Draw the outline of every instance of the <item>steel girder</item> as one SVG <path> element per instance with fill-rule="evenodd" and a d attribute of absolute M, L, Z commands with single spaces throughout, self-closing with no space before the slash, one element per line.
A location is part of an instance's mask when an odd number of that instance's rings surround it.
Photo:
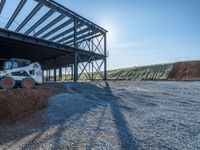
<path fill-rule="evenodd" d="M 76 18 L 79 22 L 79 20 L 83 22 L 84 22 L 85 25 L 90 26 L 94 26 L 92 27 L 97 28 L 104 33 L 108 31 L 99 26 L 93 23 L 87 19 L 70 10 L 56 2 L 52 0 L 34 0 L 36 1 L 46 6 L 47 6 L 52 9 L 57 10 L 57 12 L 60 12 L 61 14 L 65 14 L 65 15 L 70 17 L 71 18 Z"/>
<path fill-rule="evenodd" d="M 57 23 L 65 18 L 65 16 L 61 14 L 61 15 L 56 18 L 45 26 L 34 34 L 33 36 L 36 37 L 40 35 L 46 31 Z"/>
<path fill-rule="evenodd" d="M 68 40 L 72 39 L 74 37 L 73 33 L 72 35 L 70 35 L 56 42 L 61 43 Z M 81 30 L 77 32 L 77 36 L 89 31 L 91 31 L 87 28 L 82 30 Z"/>
<path fill-rule="evenodd" d="M 77 37 L 76 41 L 77 39 L 77 43 L 81 42 L 80 41 L 78 41 L 83 39 L 84 41 L 86 38 L 96 34 L 98 31 L 92 31 L 94 32 L 90 32 L 79 37 Z M 71 41 L 68 41 L 62 44 L 67 45 L 71 45 L 73 42 L 73 40 L 69 40 Z"/>
<path fill-rule="evenodd" d="M 0 5 L 0 15 L 2 11 L 5 4 L 6 0 L 1 0 Z"/>
<path fill-rule="evenodd" d="M 26 25 L 37 12 L 41 9 L 43 5 L 40 3 L 39 2 L 36 6 L 31 12 L 25 19 L 17 28 L 15 31 L 18 32 Z"/>
<path fill-rule="evenodd" d="M 87 19 L 70 10 L 56 2 L 52 0 L 31 0 L 37 2 L 36 6 L 33 9 L 25 18 L 21 23 L 17 23 L 16 19 L 18 15 L 20 15 L 21 10 L 25 7 L 27 0 L 18 0 L 20 1 L 18 5 L 14 11 L 11 17 L 5 25 L 4 27 L 7 31 L 15 20 L 16 24 L 18 24 L 15 30 L 15 32 L 19 32 L 24 34 L 27 35 L 33 36 L 37 38 L 41 38 L 47 40 L 55 41 L 59 43 L 71 45 L 72 38 L 74 38 L 74 27 L 71 27 L 71 24 L 75 18 L 79 24 L 79 25 L 80 26 L 76 28 L 86 27 L 82 31 L 78 31 L 77 36 L 79 36 L 77 39 L 82 41 L 86 38 L 88 38 L 97 32 L 101 33 L 102 34 L 106 33 L 107 31 L 101 27 L 93 23 Z M 38 20 L 31 26 L 27 25 L 29 21 L 31 21 L 34 16 L 39 15 L 39 11 L 45 7 L 49 8 L 49 11 L 41 17 L 38 17 Z M 38 27 L 42 24 L 56 12 L 59 13 L 59 16 L 55 18 L 50 22 L 41 28 Z M 0 5 L 0 13 L 1 13 L 3 9 L 6 2 L 9 2 L 5 0 L 1 0 Z M 62 21 L 65 20 L 65 22 L 59 25 L 55 25 L 57 24 L 61 21 Z M 22 30 L 26 25 L 26 31 Z M 83 34 L 88 32 L 88 34 L 83 35 Z M 91 31 L 95 31 L 95 32 L 89 32 Z M 49 39 L 50 35 L 52 37 Z M 62 30 L 62 33 L 59 32 Z M 73 43 L 72 46 L 74 46 Z"/>
<path fill-rule="evenodd" d="M 27 1 L 28 0 L 21 0 L 17 8 L 8 22 L 5 27 L 5 29 L 8 29 L 15 19 L 20 12 L 22 8 L 23 8 Z"/>
<path fill-rule="evenodd" d="M 23 34 L 27 35 L 29 34 L 34 30 L 42 23 L 55 13 L 55 11 L 51 9 L 52 10 L 50 10 L 41 18 L 30 28 Z"/>
<path fill-rule="evenodd" d="M 60 38 L 61 37 L 67 35 L 71 32 L 74 32 L 74 27 L 72 27 L 67 30 L 51 38 L 50 40 L 53 41 Z M 78 29 L 80 27 L 84 25 L 81 23 L 80 22 L 77 26 Z M 73 35 L 73 34 L 72 33 L 72 35 Z"/>
<path fill-rule="evenodd" d="M 73 21 L 74 20 L 70 19 L 66 21 L 55 28 L 51 30 L 41 37 L 43 39 L 47 38 L 48 37 L 62 29 L 72 23 Z"/>

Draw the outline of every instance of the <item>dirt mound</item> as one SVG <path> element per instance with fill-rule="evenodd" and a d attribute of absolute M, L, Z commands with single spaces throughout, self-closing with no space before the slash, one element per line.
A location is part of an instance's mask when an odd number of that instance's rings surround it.
<path fill-rule="evenodd" d="M 187 62 L 183 62 L 175 63 L 173 68 L 171 72 L 168 77 L 168 79 L 173 80 L 200 80 L 200 61 L 191 61 Z"/>
<path fill-rule="evenodd" d="M 1 96 L 0 103 L 0 119 L 4 119 L 15 120 L 22 119 L 30 114 L 34 113 L 48 105 L 48 94 L 44 91 L 32 89 L 31 90 L 25 89 L 13 89 L 15 90 L 5 91 L 0 91 L 0 98 Z"/>
<path fill-rule="evenodd" d="M 48 100 L 50 96 L 63 92 L 64 90 L 60 85 L 56 84 L 45 84 L 43 85 L 39 85 L 38 87 L 37 85 L 35 89 L 13 89 L 8 91 L 2 90 L 0 90 L 0 120 L 4 120 L 15 121 L 23 119 L 30 115 L 35 113 L 42 109 L 48 105 Z"/>

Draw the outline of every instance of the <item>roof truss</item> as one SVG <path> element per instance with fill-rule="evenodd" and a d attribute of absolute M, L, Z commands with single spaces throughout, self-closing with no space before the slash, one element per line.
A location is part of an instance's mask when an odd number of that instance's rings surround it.
<path fill-rule="evenodd" d="M 106 30 L 74 12 L 70 10 L 56 2 L 52 0 L 29 0 L 36 2 L 35 6 L 30 12 L 30 13 L 25 16 L 24 20 L 20 23 L 13 30 L 13 25 L 17 20 L 18 16 L 22 13 L 22 9 L 26 9 L 27 0 L 18 0 L 19 2 L 6 24 L 2 28 L 24 34 L 25 35 L 32 36 L 36 38 L 39 38 L 50 41 L 65 45 L 72 45 L 74 42 L 74 40 L 81 41 L 94 35 L 98 33 L 103 35 L 107 32 Z M 12 6 L 12 1 L 0 0 L 0 15 L 4 11 L 5 3 L 11 3 Z M 45 8 L 49 8 L 41 17 L 39 11 Z M 37 20 L 33 20 L 33 18 L 37 18 Z M 33 21 L 35 23 L 29 23 Z"/>

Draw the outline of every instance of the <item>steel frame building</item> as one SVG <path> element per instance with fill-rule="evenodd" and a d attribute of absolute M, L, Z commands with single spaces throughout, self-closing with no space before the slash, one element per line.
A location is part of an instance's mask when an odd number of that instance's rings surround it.
<path fill-rule="evenodd" d="M 72 80 L 77 81 L 81 76 L 85 76 L 86 79 L 92 80 L 99 76 L 106 81 L 107 61 L 107 51 L 106 30 L 83 17 L 52 0 L 18 0 L 18 2 L 10 16 L 0 28 L 0 45 L 1 57 L 8 58 L 15 57 L 24 59 L 28 59 L 32 61 L 37 61 L 41 63 L 44 70 L 45 75 L 49 80 L 53 70 L 54 80 L 57 80 L 57 71 L 58 69 L 60 78 L 63 75 L 61 67 L 69 70 L 68 74 L 72 75 Z M 6 13 L 6 6 L 13 5 L 12 1 L 0 0 L 0 17 L 4 17 Z M 22 10 L 26 10 L 30 10 L 28 14 L 24 15 Z M 32 3 L 33 8 L 29 9 L 30 2 Z"/>

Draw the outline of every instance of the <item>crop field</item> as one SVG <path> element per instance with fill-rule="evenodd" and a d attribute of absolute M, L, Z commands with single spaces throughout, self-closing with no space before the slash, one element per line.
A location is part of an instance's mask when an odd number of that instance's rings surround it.
<path fill-rule="evenodd" d="M 142 149 L 147 150 L 151 149 L 155 150 L 166 149 L 186 150 L 191 149 L 200 149 L 200 117 L 199 113 L 200 109 L 200 82 L 195 82 L 153 81 L 112 81 L 108 82 L 90 82 L 68 83 L 61 84 L 65 90 L 61 93 L 51 97 L 48 105 L 44 110 L 25 119 L 14 123 L 1 122 L 0 127 L 0 149 L 22 150 L 49 149 L 88 149 L 127 150 L 138 150 Z"/>

